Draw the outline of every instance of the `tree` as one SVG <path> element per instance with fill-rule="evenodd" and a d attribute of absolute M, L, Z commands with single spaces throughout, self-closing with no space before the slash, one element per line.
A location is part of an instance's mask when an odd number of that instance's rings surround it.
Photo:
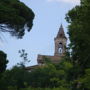
<path fill-rule="evenodd" d="M 5 70 L 8 62 L 7 58 L 7 55 L 2 51 L 0 51 L 0 77 L 1 75 Z"/>
<path fill-rule="evenodd" d="M 0 31 L 5 32 L 9 32 L 12 36 L 16 36 L 18 38 L 22 38 L 24 36 L 26 28 L 28 32 L 29 31 L 30 31 L 32 27 L 33 23 L 34 15 L 33 11 L 25 5 L 25 4 L 18 0 L 0 0 Z"/>
<path fill-rule="evenodd" d="M 66 19 L 68 23 L 70 23 L 69 27 L 68 25 L 68 31 L 69 29 L 68 33 L 70 38 L 71 44 L 72 54 L 73 62 L 79 65 L 82 69 L 83 70 L 86 68 L 90 68 L 90 1 L 88 0 L 81 0 L 81 5 L 79 6 L 77 6 L 71 10 L 70 10 L 66 16 Z"/>
<path fill-rule="evenodd" d="M 27 80 L 30 78 L 28 78 L 30 74 L 29 73 L 29 72 L 25 70 L 26 69 L 21 66 L 19 68 L 18 66 L 14 66 L 11 70 L 6 70 L 3 74 L 3 76 L 0 81 L 0 89 L 3 90 L 8 90 L 8 87 L 16 87 L 17 89 L 18 90 L 20 89 L 18 88 L 25 88 L 25 87 L 27 83 Z"/>
<path fill-rule="evenodd" d="M 80 5 L 75 7 L 71 10 L 70 10 L 66 16 L 66 19 L 69 24 L 68 28 L 68 32 L 70 39 L 71 42 L 70 47 L 72 49 L 72 53 L 71 57 L 72 55 L 73 66 L 74 66 L 73 70 L 71 74 L 74 76 L 72 80 L 73 84 L 72 85 L 72 90 L 88 90 L 90 89 L 89 85 L 90 85 L 89 79 L 90 81 L 90 0 L 81 0 L 81 4 Z M 82 82 L 78 80 L 83 80 Z"/>
<path fill-rule="evenodd" d="M 22 62 L 18 63 L 18 65 L 25 67 L 25 64 L 30 62 L 30 60 L 28 58 L 28 53 L 26 53 L 24 49 L 20 50 L 17 52 L 20 54 L 20 58 L 22 58 Z"/>
<path fill-rule="evenodd" d="M 90 69 L 86 69 L 85 72 L 86 73 L 75 82 L 79 82 L 79 86 L 78 84 L 79 88 L 78 86 L 79 90 L 90 90 Z"/>

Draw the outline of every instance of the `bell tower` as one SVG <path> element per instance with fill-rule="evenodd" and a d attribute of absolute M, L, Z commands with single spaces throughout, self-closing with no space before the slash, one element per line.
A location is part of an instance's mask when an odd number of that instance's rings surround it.
<path fill-rule="evenodd" d="M 61 25 L 59 29 L 58 33 L 54 40 L 55 42 L 55 51 L 54 55 L 57 56 L 63 56 L 66 51 L 66 47 L 67 39 L 65 35 L 64 30 L 62 24 Z"/>

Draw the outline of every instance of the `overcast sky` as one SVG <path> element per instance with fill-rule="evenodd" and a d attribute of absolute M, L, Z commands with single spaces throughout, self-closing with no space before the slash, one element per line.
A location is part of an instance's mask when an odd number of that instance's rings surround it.
<path fill-rule="evenodd" d="M 69 10 L 80 3 L 79 0 L 20 0 L 23 2 L 34 11 L 35 15 L 34 24 L 32 29 L 30 33 L 26 33 L 26 34 L 22 40 L 18 40 L 14 37 L 12 37 L 6 33 L 7 34 L 2 34 L 1 32 L 1 35 L 3 39 L 4 40 L 0 41 L 0 49 L 4 51 L 6 53 L 7 53 L 8 58 L 9 62 L 8 64 L 8 68 L 10 68 L 17 63 L 20 62 L 19 53 L 18 55 L 18 50 L 25 49 L 28 54 L 28 56 L 31 61 L 31 62 L 27 64 L 28 66 L 37 64 L 37 56 L 38 54 L 47 55 L 53 55 L 54 53 L 54 37 L 56 36 L 59 29 L 61 23 L 62 23 L 66 34 L 67 30 L 67 26 L 68 24 L 65 20 L 65 15 L 68 11 Z"/>

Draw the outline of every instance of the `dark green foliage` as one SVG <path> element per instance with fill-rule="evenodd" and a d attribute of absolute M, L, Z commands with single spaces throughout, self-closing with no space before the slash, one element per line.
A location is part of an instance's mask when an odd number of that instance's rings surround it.
<path fill-rule="evenodd" d="M 0 81 L 0 89 L 5 90 L 7 90 L 7 88 L 15 88 L 13 87 L 17 88 L 17 90 L 21 88 L 25 88 L 29 87 L 36 88 L 40 88 L 38 87 L 44 88 L 48 87 L 49 88 L 64 88 L 61 90 L 65 90 L 63 89 L 68 90 L 70 88 L 70 84 L 67 80 L 68 76 L 67 78 L 68 75 L 67 74 L 70 69 L 72 69 L 73 66 L 72 65 L 70 62 L 62 62 L 62 63 L 57 65 L 51 64 L 50 63 L 44 66 L 41 66 L 40 68 L 40 66 L 35 69 L 34 69 L 30 72 L 26 71 L 24 67 L 21 66 L 19 67 L 16 66 L 14 67 L 10 70 L 6 70 L 5 74 L 4 72 L 3 75 L 3 76 Z M 61 65 L 61 67 L 57 67 L 59 66 Z"/>
<path fill-rule="evenodd" d="M 8 87 L 16 87 L 17 89 L 21 88 L 25 88 L 25 86 L 26 86 L 29 74 L 23 67 L 19 67 L 15 66 L 10 70 L 6 70 L 4 74 L 3 72 L 3 76 L 0 81 L 0 89 L 5 90 L 7 90 Z"/>
<path fill-rule="evenodd" d="M 73 77 L 71 77 L 72 79 L 72 90 L 88 90 L 90 89 L 89 84 L 90 86 L 89 78 L 90 80 L 90 71 L 89 73 L 90 65 L 90 0 L 81 0 L 81 5 L 79 6 L 77 6 L 71 10 L 70 10 L 66 16 L 66 19 L 68 23 L 70 23 L 68 27 L 68 32 L 70 39 L 71 42 L 70 47 L 72 50 L 72 60 L 74 67 L 75 68 L 73 68 L 71 73 Z M 88 71 L 88 72 L 85 71 L 89 70 Z"/>
<path fill-rule="evenodd" d="M 81 82 L 82 83 L 81 88 L 86 88 L 84 89 L 90 90 L 90 68 L 85 70 L 85 75 L 81 77 L 78 81 L 79 82 Z"/>
<path fill-rule="evenodd" d="M 68 28 L 68 32 L 71 42 L 70 47 L 68 48 L 72 49 L 71 56 L 70 55 L 68 51 L 66 54 L 66 55 L 59 64 L 52 64 L 48 58 L 44 58 L 45 64 L 46 65 L 39 66 L 31 71 L 29 72 L 24 69 L 26 68 L 22 66 L 22 65 L 18 67 L 18 66 L 13 67 L 11 70 L 7 70 L 3 73 L 3 77 L 0 80 L 0 90 L 90 90 L 90 53 L 90 16 L 90 0 L 81 0 L 81 5 L 76 7 L 69 11 L 67 15 L 66 14 L 66 19 L 70 24 Z M 20 50 L 21 58 L 22 56 L 23 60 L 26 59 L 27 53 L 26 55 L 24 51 L 21 52 Z M 12 0 L 15 1 L 16 3 L 16 0 Z M 3 0 L 5 1 L 7 0 Z"/>
<path fill-rule="evenodd" d="M 25 33 L 25 29 L 27 28 L 29 32 L 32 27 L 33 23 L 34 15 L 33 11 L 29 8 L 23 3 L 18 0 L 0 0 L 0 30 L 4 32 L 9 32 L 12 36 L 16 36 L 18 38 L 22 38 L 23 37 Z"/>
<path fill-rule="evenodd" d="M 66 19 L 70 24 L 68 28 L 70 30 L 68 31 L 71 42 L 72 54 L 73 58 L 73 62 L 80 65 L 80 67 L 85 68 L 90 68 L 90 1 L 88 0 L 80 0 L 82 1 L 80 6 L 76 6 L 76 7 L 69 11 L 66 17 Z"/>
<path fill-rule="evenodd" d="M 20 57 L 22 60 L 23 61 L 17 64 L 23 67 L 25 67 L 25 64 L 30 62 L 30 60 L 28 58 L 28 53 L 26 53 L 24 49 L 20 50 L 19 51 Z"/>
<path fill-rule="evenodd" d="M 66 88 L 61 87 L 57 88 L 35 88 L 27 87 L 29 88 L 21 89 L 19 90 L 71 90 Z M 15 88 L 15 90 L 16 90 L 16 89 Z"/>
<path fill-rule="evenodd" d="M 7 66 L 8 60 L 7 59 L 7 55 L 2 51 L 0 51 L 0 74 L 4 72 Z"/>

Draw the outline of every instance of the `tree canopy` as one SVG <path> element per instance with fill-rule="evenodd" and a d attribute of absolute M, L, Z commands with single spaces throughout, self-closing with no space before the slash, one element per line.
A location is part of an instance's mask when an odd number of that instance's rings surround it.
<path fill-rule="evenodd" d="M 71 43 L 72 54 L 74 62 L 78 62 L 79 65 L 84 68 L 89 68 L 90 66 L 90 0 L 81 0 L 81 4 L 80 6 L 76 6 L 76 7 L 69 11 L 66 17 L 66 20 L 71 24 L 68 26 L 68 30 L 70 31 L 68 31 Z"/>
<path fill-rule="evenodd" d="M 24 36 L 26 28 L 28 32 L 29 31 L 30 31 L 32 27 L 33 23 L 34 15 L 33 11 L 25 5 L 25 4 L 18 0 L 0 0 L 0 31 L 5 32 L 9 32 L 12 36 L 16 36 L 18 38 L 22 38 Z"/>
<path fill-rule="evenodd" d="M 6 89 L 11 90 L 7 88 L 9 87 L 13 87 L 15 90 L 25 90 L 23 89 L 20 88 L 24 88 L 29 88 L 27 87 L 38 88 L 49 88 L 48 90 L 50 90 L 50 88 L 59 88 L 58 90 L 71 90 L 69 89 L 70 85 L 69 87 L 69 82 L 67 83 L 66 79 L 68 78 L 67 73 L 68 71 L 72 69 L 73 66 L 72 65 L 70 62 L 63 62 L 57 65 L 49 63 L 46 66 L 38 67 L 35 69 L 34 69 L 30 72 L 26 70 L 25 69 L 24 67 L 20 66 L 15 66 L 10 70 L 6 70 L 3 74 L 3 76 L 0 81 L 0 89 L 4 90 L 8 90 Z M 39 89 L 42 90 L 44 89 Z M 24 89 L 26 90 L 28 89 Z M 16 86 L 16 89 L 15 88 Z M 61 88 L 63 89 L 60 89 Z"/>
<path fill-rule="evenodd" d="M 75 89 L 76 90 L 88 90 L 90 89 L 89 84 L 90 86 L 90 0 L 81 0 L 81 4 L 80 5 L 75 7 L 71 10 L 70 10 L 66 16 L 66 19 L 69 24 L 68 28 L 68 32 L 70 39 L 71 42 L 70 47 L 72 50 L 72 61 L 74 66 L 72 74 L 73 76 L 73 90 Z"/>
<path fill-rule="evenodd" d="M 5 71 L 8 61 L 7 59 L 7 55 L 2 51 L 0 51 L 0 76 L 1 74 L 1 73 Z"/>
<path fill-rule="evenodd" d="M 70 48 L 72 49 L 71 56 L 70 55 L 67 49 L 66 55 L 61 61 L 60 63 L 56 64 L 51 63 L 49 59 L 47 58 L 45 58 L 45 62 L 46 61 L 44 65 L 37 66 L 36 68 L 33 68 L 33 70 L 27 71 L 25 67 L 23 67 L 22 63 L 18 66 L 13 67 L 11 70 L 7 70 L 3 73 L 3 77 L 1 77 L 0 82 L 0 89 L 5 90 L 90 90 L 90 24 L 90 0 L 81 0 L 81 4 L 78 6 L 77 6 L 70 10 L 66 16 L 66 19 L 69 24 L 68 29 L 68 33 L 71 41 Z M 5 55 L 2 51 L 0 55 L 1 60 L 6 61 L 3 63 L 5 64 L 1 63 L 0 67 L 2 65 L 4 65 L 4 67 L 5 68 L 0 70 L 5 70 L 6 66 L 5 65 L 7 63 L 6 60 L 6 53 Z M 20 55 L 24 61 L 27 61 L 27 52 L 26 54 L 24 50 L 20 51 L 19 50 Z"/>

